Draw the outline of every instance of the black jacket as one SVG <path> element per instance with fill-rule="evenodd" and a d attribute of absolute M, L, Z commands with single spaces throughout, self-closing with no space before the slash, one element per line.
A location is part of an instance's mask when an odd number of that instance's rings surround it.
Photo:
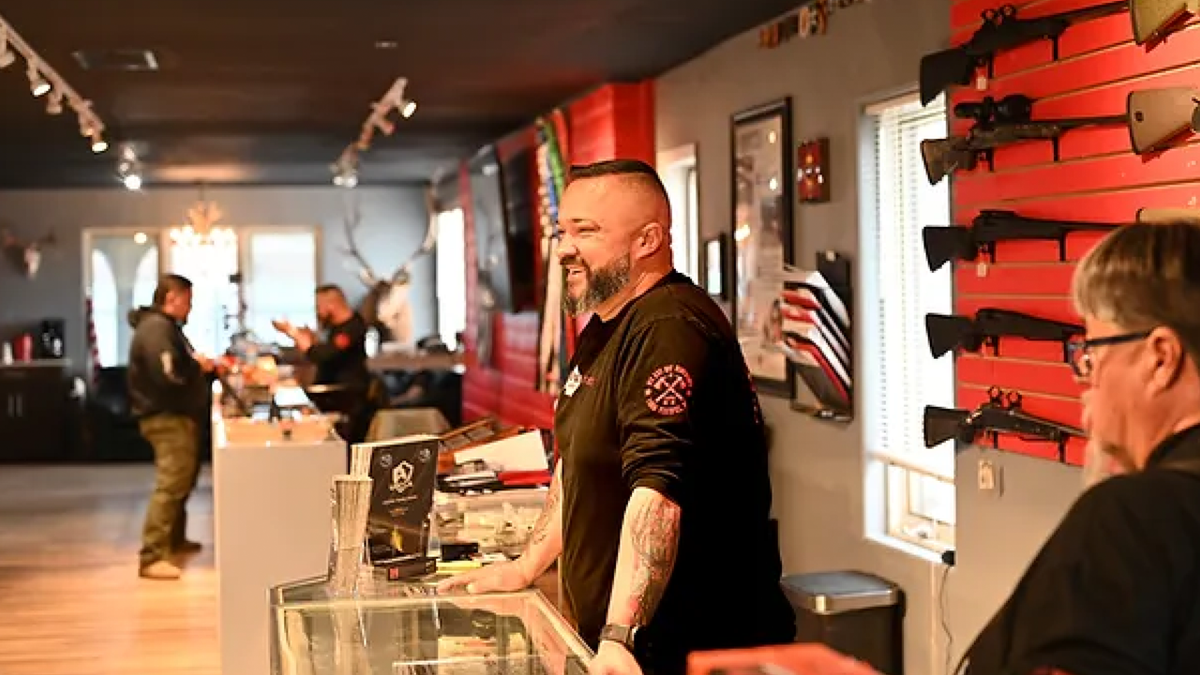
<path fill-rule="evenodd" d="M 135 328 L 130 350 L 128 373 L 131 409 L 140 418 L 162 413 L 182 414 L 203 420 L 211 403 L 210 379 L 192 356 L 192 348 L 179 323 L 156 308 L 145 307 L 130 311 L 129 322 Z"/>

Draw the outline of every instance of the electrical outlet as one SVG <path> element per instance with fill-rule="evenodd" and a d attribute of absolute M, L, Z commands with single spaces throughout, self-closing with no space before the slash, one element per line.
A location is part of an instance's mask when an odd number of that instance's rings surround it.
<path fill-rule="evenodd" d="M 1000 490 L 1000 469 L 991 460 L 981 459 L 978 466 L 978 487 L 981 492 L 987 492 L 999 494 Z"/>

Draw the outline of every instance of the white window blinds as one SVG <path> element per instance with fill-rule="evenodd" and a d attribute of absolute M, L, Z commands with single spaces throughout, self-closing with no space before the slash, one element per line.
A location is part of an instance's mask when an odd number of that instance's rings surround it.
<path fill-rule="evenodd" d="M 953 451 L 950 443 L 930 450 L 924 447 L 922 418 L 924 405 L 952 406 L 954 401 L 953 358 L 948 355 L 936 360 L 931 357 L 924 327 L 925 313 L 952 313 L 952 271 L 949 265 L 930 273 L 925 259 L 921 233 L 923 227 L 951 225 L 948 180 L 932 187 L 927 180 L 920 153 L 920 140 L 946 137 L 947 131 L 945 104 L 941 96 L 923 108 L 915 95 L 868 108 L 867 112 L 874 129 L 875 152 L 874 175 L 865 175 L 874 194 L 874 247 L 870 268 L 874 273 L 876 306 L 866 309 L 875 313 L 870 379 L 869 404 L 873 419 L 868 432 L 868 452 L 948 479 L 953 477 Z"/>

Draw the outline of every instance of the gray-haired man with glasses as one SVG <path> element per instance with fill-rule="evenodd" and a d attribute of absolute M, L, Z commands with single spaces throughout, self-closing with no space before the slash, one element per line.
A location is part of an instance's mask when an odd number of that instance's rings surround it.
<path fill-rule="evenodd" d="M 976 639 L 955 671 L 976 675 L 1200 675 L 1200 315 L 1200 223 L 1125 225 L 1101 241 L 1077 266 L 1072 294 L 1086 327 L 1086 339 L 1070 347 L 1070 364 L 1086 387 L 1082 425 L 1089 434 L 1092 454 L 1103 454 L 1117 464 L 1116 474 L 1094 483 L 1080 496 L 1030 565 L 1010 597 Z M 799 673 L 865 675 L 872 672 L 868 666 L 850 663 L 826 648 L 813 644 Z"/>

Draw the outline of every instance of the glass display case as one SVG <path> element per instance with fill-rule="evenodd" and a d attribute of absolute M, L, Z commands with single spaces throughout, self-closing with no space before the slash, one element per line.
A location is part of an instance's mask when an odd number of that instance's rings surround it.
<path fill-rule="evenodd" d="M 593 654 L 550 603 L 536 590 L 479 595 L 439 594 L 434 591 L 435 577 L 416 583 L 387 582 L 373 577 L 354 598 L 331 598 L 323 578 L 279 586 L 271 591 L 272 641 L 272 675 L 586 675 L 587 665 Z"/>

